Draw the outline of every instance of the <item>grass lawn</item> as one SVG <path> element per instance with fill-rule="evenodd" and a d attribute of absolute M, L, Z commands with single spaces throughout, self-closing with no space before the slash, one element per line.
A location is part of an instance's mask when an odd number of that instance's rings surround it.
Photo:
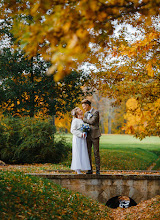
<path fill-rule="evenodd" d="M 93 200 L 82 195 L 63 188 L 59 185 L 55 184 L 50 180 L 34 176 L 30 176 L 26 175 L 22 172 L 15 171 L 15 172 L 0 170 L 0 219 L 9 220 L 7 219 L 17 220 L 26 219 L 38 220 L 45 219 L 47 220 L 54 219 L 68 220 L 72 219 L 79 220 L 83 219 L 100 220 L 122 220 L 129 219 L 127 220 L 140 219 L 156 220 L 160 219 L 160 196 L 156 196 L 156 197 L 150 200 L 145 201 L 141 203 L 136 206 L 126 209 L 118 208 L 113 210 Z"/>
<path fill-rule="evenodd" d="M 136 219 L 144 219 L 147 215 L 147 219 L 151 220 L 160 218 L 160 214 L 159 210 L 160 206 L 160 195 L 154 198 L 143 202 L 134 207 L 129 208 L 124 210 L 120 208 L 113 210 L 95 201 L 80 194 L 65 189 L 49 180 L 38 177 L 25 175 L 28 172 L 43 172 L 51 169 L 67 169 L 70 167 L 71 159 L 71 152 L 66 161 L 61 164 L 38 164 L 18 166 L 5 166 L 0 168 L 0 219 L 11 219 L 15 220 L 20 219 L 33 219 L 37 220 L 46 219 L 60 219 L 65 220 L 76 219 L 74 220 L 83 219 L 94 219 L 92 220 L 104 219 L 108 220 L 113 219 L 118 220 L 127 219 L 131 220 Z M 152 137 L 140 141 L 128 135 L 102 135 L 100 142 L 101 168 L 111 170 L 138 170 L 147 169 L 152 163 L 156 161 L 155 169 L 160 170 L 160 146 L 158 137 Z M 71 147 L 72 135 L 64 135 L 66 138 Z"/>
<path fill-rule="evenodd" d="M 60 186 L 55 184 L 50 180 L 44 179 L 37 177 L 24 175 L 24 173 L 18 172 L 12 172 L 0 171 L 0 219 L 8 220 L 9 219 L 15 220 L 20 219 L 40 220 L 43 219 L 47 220 L 54 219 L 59 219 L 68 220 L 73 219 L 77 220 L 86 219 L 96 220 L 105 219 L 107 220 L 111 219 L 108 214 L 110 209 L 104 206 L 103 206 L 96 201 L 85 197 L 79 193 L 75 193 L 63 188 Z"/>
<path fill-rule="evenodd" d="M 100 147 L 101 165 L 101 169 L 112 170 L 144 170 L 148 169 L 151 165 L 152 163 L 156 162 L 156 165 L 152 169 L 160 170 L 160 164 L 158 159 L 160 156 L 160 138 L 155 136 L 146 138 L 141 141 L 137 139 L 130 135 L 102 135 L 100 139 Z M 71 146 L 72 140 L 72 135 L 70 134 L 64 134 L 64 136 L 67 140 L 67 141 Z M 71 159 L 71 154 L 68 159 L 69 160 L 64 163 L 65 164 L 69 166 Z M 93 159 L 94 161 L 94 156 Z"/>

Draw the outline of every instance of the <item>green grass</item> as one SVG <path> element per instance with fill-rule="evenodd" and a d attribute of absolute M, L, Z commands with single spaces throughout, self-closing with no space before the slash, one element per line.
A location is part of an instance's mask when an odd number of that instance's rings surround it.
<path fill-rule="evenodd" d="M 153 162 L 157 161 L 157 165 L 154 169 L 160 169 L 160 164 L 159 166 L 158 158 L 160 155 L 160 138 L 158 137 L 152 136 L 154 137 L 148 137 L 142 140 L 142 141 L 130 135 L 102 135 L 100 139 L 100 147 L 101 165 L 101 169 L 112 170 L 146 170 Z M 68 144 L 69 142 L 71 147 L 72 139 L 72 135 L 70 134 L 65 134 L 63 135 L 66 137 Z M 71 160 L 71 156 L 69 156 L 68 160 L 63 164 L 69 165 Z M 93 160 L 94 162 L 94 158 L 93 156 Z"/>
<path fill-rule="evenodd" d="M 157 159 L 159 160 L 157 160 L 155 166 L 151 169 L 154 170 L 160 170 L 160 158 Z"/>
<path fill-rule="evenodd" d="M 64 220 L 68 220 L 73 219 L 77 220 L 86 219 L 101 220 L 103 219 L 108 220 L 115 219 L 121 214 L 125 217 L 127 217 L 123 219 L 144 219 L 147 214 L 148 218 L 146 219 L 159 219 L 160 197 L 158 196 L 150 200 L 143 202 L 139 206 L 124 210 L 120 209 L 117 211 L 120 213 L 112 213 L 111 209 L 101 204 L 78 193 L 73 192 L 63 188 L 59 185 L 55 184 L 50 180 L 34 176 L 26 175 L 24 173 L 15 171 L 16 172 L 0 171 L 0 219 L 5 220 L 11 219 L 12 220 L 19 220 L 23 219 L 30 220 L 43 220 L 41 219 L 50 220 L 52 219 L 57 220 L 59 219 Z"/>
<path fill-rule="evenodd" d="M 38 220 L 43 219 L 47 220 L 54 219 L 65 219 L 63 220 L 77 219 L 111 219 L 108 217 L 109 209 L 103 205 L 103 209 L 101 209 L 101 205 L 97 202 L 83 196 L 79 193 L 75 193 L 61 187 L 61 186 L 54 184 L 51 180 L 43 179 L 38 177 L 32 176 L 28 176 L 23 173 L 17 172 L 12 172 L 0 171 L 0 219 L 6 220 L 10 219 L 15 220 L 19 219 Z"/>
<path fill-rule="evenodd" d="M 98 219 L 110 219 L 111 210 L 95 201 L 83 196 L 79 193 L 75 193 L 61 187 L 61 186 L 54 184 L 51 180 L 43 179 L 39 177 L 25 175 L 25 172 L 44 172 L 45 170 L 56 169 L 69 169 L 71 162 L 71 154 L 70 152 L 68 159 L 61 164 L 28 165 L 24 166 L 24 171 L 21 166 L 19 167 L 4 167 L 4 171 L 0 171 L 0 219 L 8 220 L 9 219 L 15 220 L 19 219 L 36 220 L 47 219 L 45 220 L 56 219 L 68 220 L 71 219 Z M 129 135 L 102 135 L 100 142 L 101 169 L 116 170 L 145 170 L 154 162 L 156 162 L 154 169 L 160 170 L 160 158 L 159 160 L 160 152 L 160 139 L 157 137 L 153 137 L 147 138 L 141 141 Z M 67 142 L 71 145 L 72 139 L 72 135 L 63 135 L 67 138 Z M 5 169 L 10 169 L 14 171 L 5 171 Z M 16 171 L 20 170 L 24 172 Z"/>
<path fill-rule="evenodd" d="M 101 162 L 102 167 L 110 169 L 120 169 L 127 170 L 125 169 L 134 170 L 144 170 L 148 168 L 151 164 L 157 160 L 158 156 L 160 156 L 160 138 L 158 137 L 148 137 L 144 139 L 141 141 L 137 139 L 130 135 L 102 135 L 101 139 L 100 140 Z"/>
<path fill-rule="evenodd" d="M 101 168 L 111 170 L 145 170 L 157 159 L 157 155 L 151 152 L 147 151 L 143 149 L 137 148 L 123 148 L 117 147 L 113 148 L 110 148 L 101 150 L 100 154 L 101 156 Z"/>

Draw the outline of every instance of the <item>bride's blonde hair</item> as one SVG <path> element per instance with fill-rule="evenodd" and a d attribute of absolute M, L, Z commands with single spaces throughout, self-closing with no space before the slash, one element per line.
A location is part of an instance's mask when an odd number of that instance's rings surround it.
<path fill-rule="evenodd" d="M 77 118 L 78 116 L 78 109 L 79 109 L 81 108 L 78 107 L 74 108 L 71 112 L 71 114 L 72 116 Z"/>

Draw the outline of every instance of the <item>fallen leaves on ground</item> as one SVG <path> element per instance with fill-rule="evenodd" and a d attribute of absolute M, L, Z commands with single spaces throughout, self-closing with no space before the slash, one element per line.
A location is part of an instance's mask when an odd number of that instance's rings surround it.
<path fill-rule="evenodd" d="M 16 171 L 17 172 L 0 171 L 0 219 L 13 219 L 17 220 L 20 219 L 46 219 L 44 220 L 57 219 L 67 220 L 74 219 L 79 220 L 83 219 L 100 220 L 102 219 L 111 220 L 109 216 L 109 208 L 99 204 L 98 202 L 84 196 L 77 192 L 77 193 L 71 191 L 63 188 L 59 185 L 55 184 L 50 180 L 37 177 L 24 175 L 24 173 Z M 103 206 L 103 209 L 100 207 Z"/>
<path fill-rule="evenodd" d="M 106 211 L 107 210 L 108 215 L 112 218 L 110 219 L 119 220 L 144 220 L 142 219 L 149 220 L 159 220 L 160 218 L 160 196 L 156 196 L 156 197 L 149 200 L 144 201 L 140 203 L 136 206 L 124 209 L 125 208 L 110 209 L 100 204 L 98 205 L 99 216 L 103 216 Z M 59 173 L 61 174 L 65 172 L 65 173 L 69 173 L 73 172 L 69 169 L 69 167 L 58 164 L 26 164 L 24 165 L 12 165 L 0 166 L 0 171 L 7 171 L 7 173 L 20 171 L 24 173 L 43 173 L 48 174 L 46 173 L 52 174 Z M 160 175 L 160 171 L 141 171 L 113 170 L 115 171 L 109 170 L 105 170 L 101 172 L 101 174 L 106 174 L 113 175 L 111 174 L 124 175 L 156 175 Z M 25 180 L 28 186 L 30 183 L 32 187 L 35 191 L 37 186 L 36 182 L 33 185 L 33 181 L 30 181 L 30 177 L 26 176 Z M 12 193 L 13 188 L 13 184 L 9 184 L 5 189 L 9 192 L 7 193 Z M 88 215 L 90 211 L 91 210 L 85 209 L 87 210 L 83 210 L 83 214 Z M 23 219 L 21 214 L 17 215 L 17 219 Z M 18 203 L 20 196 L 19 198 L 19 194 L 17 194 L 16 200 Z M 40 184 L 38 184 L 40 186 L 44 182 L 40 179 Z M 62 211 L 65 217 L 66 210 Z M 41 189 L 36 189 L 41 193 Z M 24 179 L 23 181 L 19 179 L 18 181 L 22 181 L 23 183 Z M 30 215 L 28 209 L 28 216 Z M 77 215 L 75 212 L 75 217 L 77 217 Z M 52 184 L 53 183 L 48 183 L 48 185 Z M 60 217 L 59 215 L 59 219 L 63 219 Z M 42 187 L 42 193 L 43 191 L 43 187 Z M 6 206 L 6 210 L 7 212 L 7 208 Z M 105 218 L 101 218 L 102 220 Z M 23 191 L 23 189 L 20 190 Z M 6 203 L 7 205 L 7 200 Z M 36 211 L 36 206 L 35 209 Z"/>
<path fill-rule="evenodd" d="M 66 166 L 59 164 L 51 164 L 47 163 L 45 164 L 34 164 L 16 165 L 12 165 L 0 166 L 0 170 L 13 171 L 20 171 L 26 173 L 43 173 L 48 174 L 61 173 L 73 173 L 75 172 L 68 167 L 70 166 Z M 114 174 L 121 175 L 125 174 L 126 175 L 160 175 L 160 171 L 139 170 L 101 170 L 101 175 L 105 175 L 106 174 L 110 175 Z M 96 172 L 95 170 L 94 173 Z"/>
<path fill-rule="evenodd" d="M 128 208 L 122 208 L 112 209 L 111 218 L 112 216 L 114 220 L 128 220 L 126 219 L 135 220 L 144 220 L 142 219 L 149 220 L 159 220 L 160 218 L 160 195 L 148 200 L 144 201 L 140 203 L 136 206 L 135 206 Z"/>

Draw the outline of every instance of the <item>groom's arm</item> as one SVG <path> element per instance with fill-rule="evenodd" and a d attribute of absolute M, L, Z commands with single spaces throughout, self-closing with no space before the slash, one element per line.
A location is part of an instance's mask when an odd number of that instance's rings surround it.
<path fill-rule="evenodd" d="M 99 113 L 97 110 L 90 119 L 87 119 L 87 117 L 84 117 L 83 120 L 84 122 L 90 125 L 94 125 L 99 122 Z"/>

